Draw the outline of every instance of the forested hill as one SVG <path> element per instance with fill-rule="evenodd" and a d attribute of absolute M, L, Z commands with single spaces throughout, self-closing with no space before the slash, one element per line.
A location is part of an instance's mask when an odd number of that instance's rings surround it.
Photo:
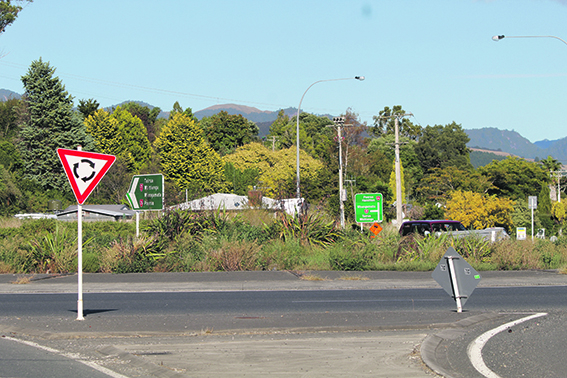
<path fill-rule="evenodd" d="M 562 139 L 550 141 L 546 140 L 532 143 L 515 131 L 503 130 L 495 128 L 484 128 L 480 129 L 469 129 L 465 130 L 471 141 L 466 145 L 471 148 L 477 148 L 505 152 L 528 159 L 543 159 L 550 156 L 564 163 L 567 163 L 567 137 Z"/>
<path fill-rule="evenodd" d="M 491 127 L 478 129 L 464 129 L 471 141 L 466 145 L 470 148 L 504 152 L 528 159 L 543 159 L 550 156 L 567 165 L 567 137 L 552 141 L 544 140 L 533 143 L 515 131 L 504 130 Z M 219 104 L 202 110 L 194 111 L 195 116 L 200 119 L 225 111 L 229 114 L 239 114 L 258 125 L 260 138 L 266 136 L 269 132 L 270 125 L 278 117 L 278 111 L 263 111 L 254 107 L 232 104 Z M 18 93 L 5 89 L 0 89 L 0 101 L 12 98 L 21 98 Z M 297 113 L 297 108 L 291 107 L 283 110 L 286 116 L 291 117 Z M 159 116 L 167 119 L 169 112 L 163 108 Z M 143 106 L 148 106 L 151 110 L 153 106 L 144 102 L 135 101 Z"/>

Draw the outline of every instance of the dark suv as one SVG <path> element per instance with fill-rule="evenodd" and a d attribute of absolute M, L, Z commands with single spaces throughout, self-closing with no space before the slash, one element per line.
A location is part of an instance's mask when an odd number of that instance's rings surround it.
<path fill-rule="evenodd" d="M 465 231 L 467 230 L 459 221 L 449 220 L 419 220 L 417 221 L 409 221 L 403 222 L 401 226 L 399 231 L 401 236 L 405 236 L 414 233 L 422 235 L 427 235 L 442 232 Z"/>

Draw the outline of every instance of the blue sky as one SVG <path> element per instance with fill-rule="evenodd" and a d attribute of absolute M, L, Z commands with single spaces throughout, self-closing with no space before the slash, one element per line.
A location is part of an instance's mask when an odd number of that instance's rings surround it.
<path fill-rule="evenodd" d="M 25 74 L 33 60 L 49 61 L 75 100 L 94 98 L 104 107 L 128 100 L 141 100 L 168 111 L 176 101 L 197 111 L 216 104 L 235 103 L 269 111 L 298 106 L 303 93 L 315 81 L 364 75 L 365 81 L 348 80 L 318 83 L 307 92 L 302 104 L 303 111 L 338 115 L 350 108 L 368 123 L 386 106 L 402 105 L 405 110 L 414 114 L 413 121 L 423 126 L 456 122 L 468 129 L 491 127 L 516 131 L 531 141 L 567 137 L 564 110 L 567 99 L 567 45 L 554 38 L 510 39 L 495 42 L 490 38 L 497 33 L 512 36 L 553 35 L 567 40 L 567 0 L 208 0 L 204 1 L 144 0 L 33 0 L 0 38 L 0 87 L 22 93 L 21 76 Z"/>

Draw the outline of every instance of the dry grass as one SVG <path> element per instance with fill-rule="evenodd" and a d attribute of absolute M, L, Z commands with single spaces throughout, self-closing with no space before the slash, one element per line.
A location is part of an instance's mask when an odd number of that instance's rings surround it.
<path fill-rule="evenodd" d="M 324 278 L 317 275 L 309 274 L 305 275 L 301 275 L 300 278 L 301 280 L 312 281 L 325 281 L 329 280 L 328 278 Z"/>
<path fill-rule="evenodd" d="M 1 217 L 0 220 L 0 228 L 17 228 L 21 226 L 23 222 L 23 221 L 17 218 L 13 217 Z"/>
<path fill-rule="evenodd" d="M 28 284 L 30 283 L 33 276 L 19 276 L 15 281 L 11 281 L 12 284 Z"/>
<path fill-rule="evenodd" d="M 364 276 L 365 275 L 358 274 L 356 275 L 345 275 L 338 278 L 336 279 L 339 280 L 351 280 L 355 281 L 360 280 L 369 280 L 369 278 Z"/>

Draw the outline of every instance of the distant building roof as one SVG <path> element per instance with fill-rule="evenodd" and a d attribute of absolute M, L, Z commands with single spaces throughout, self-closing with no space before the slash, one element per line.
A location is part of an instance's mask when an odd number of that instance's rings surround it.
<path fill-rule="evenodd" d="M 126 205 L 121 204 L 117 205 L 83 205 L 84 220 L 111 220 L 130 219 L 137 214 Z M 73 220 L 77 218 L 77 205 L 71 205 L 61 212 L 57 214 L 58 220 Z"/>
<path fill-rule="evenodd" d="M 248 197 L 234 194 L 217 193 L 209 196 L 175 205 L 170 207 L 170 209 L 176 209 L 194 211 L 219 210 L 241 210 L 251 208 Z M 261 208 L 273 210 L 283 210 L 290 214 L 295 214 L 302 205 L 304 200 L 295 198 L 289 199 L 276 200 L 266 197 L 262 197 L 262 203 Z"/>

